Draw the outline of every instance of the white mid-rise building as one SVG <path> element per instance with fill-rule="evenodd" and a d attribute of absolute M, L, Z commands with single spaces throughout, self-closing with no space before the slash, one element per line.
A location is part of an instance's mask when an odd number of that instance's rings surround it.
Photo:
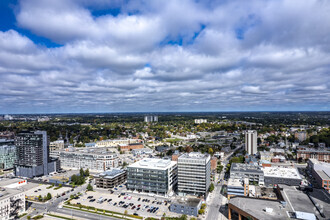
<path fill-rule="evenodd" d="M 206 196 L 210 185 L 210 181 L 211 175 L 210 177 L 211 170 L 210 155 L 206 154 L 203 154 L 195 152 L 190 152 L 192 153 L 188 153 L 181 155 L 178 159 L 178 191 L 180 196 L 184 196 L 188 194 L 191 195 L 195 195 L 199 196 L 202 195 Z"/>
<path fill-rule="evenodd" d="M 52 151 L 60 150 L 64 149 L 64 140 L 58 140 L 56 141 L 50 142 L 49 146 L 49 150 Z"/>
<path fill-rule="evenodd" d="M 139 143 L 143 143 L 144 142 L 140 139 L 109 139 L 107 140 L 97 141 L 95 145 L 97 147 L 118 147 L 120 145 L 126 145 Z"/>
<path fill-rule="evenodd" d="M 245 149 L 247 154 L 252 155 L 256 154 L 257 152 L 257 131 L 253 130 L 249 130 L 245 132 Z"/>
<path fill-rule="evenodd" d="M 105 151 L 92 151 L 85 150 L 81 151 L 60 151 L 59 153 L 59 157 L 61 164 L 61 168 L 66 169 L 81 169 L 79 168 L 87 169 L 87 168 L 92 172 L 101 172 L 114 168 L 118 167 L 119 159 L 117 154 L 112 153 Z"/>
<path fill-rule="evenodd" d="M 18 219 L 18 216 L 24 213 L 26 209 L 25 204 L 25 194 L 24 190 L 20 188 L 21 184 L 22 186 L 27 184 L 27 180 L 17 180 L 17 182 L 9 181 L 4 180 L 6 181 L 1 181 L 0 183 L 3 187 L 0 187 L 0 219 L 2 220 L 13 219 Z M 12 182 L 8 185 L 4 182 Z"/>

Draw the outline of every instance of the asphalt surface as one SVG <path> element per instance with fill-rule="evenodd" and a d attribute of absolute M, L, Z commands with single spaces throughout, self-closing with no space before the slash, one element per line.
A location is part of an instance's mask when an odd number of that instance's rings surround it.
<path fill-rule="evenodd" d="M 76 194 L 79 192 L 83 192 L 85 191 L 88 184 L 88 182 L 87 181 L 84 185 L 76 187 L 74 190 L 75 191 L 69 191 L 71 192 L 65 194 L 65 195 L 58 198 L 54 197 L 52 199 L 45 203 L 42 203 L 32 202 L 31 208 L 34 210 L 31 212 L 22 219 L 27 219 L 27 216 L 32 216 L 44 213 L 49 211 L 61 213 L 61 209 L 58 208 L 59 204 L 65 200 L 67 197 L 69 200 L 70 196 L 71 195 Z M 62 213 L 65 214 L 67 213 Z"/>
<path fill-rule="evenodd" d="M 222 200 L 223 202 L 224 197 L 220 192 L 223 186 L 224 182 L 225 168 L 233 154 L 238 149 L 243 147 L 243 145 L 242 145 L 238 147 L 234 150 L 234 151 L 225 157 L 225 159 L 222 163 L 222 164 L 224 167 L 224 168 L 220 174 L 219 180 L 221 181 L 220 183 L 216 183 L 215 186 L 215 188 L 211 195 L 209 195 L 210 197 L 208 202 L 207 203 L 208 207 L 207 210 L 208 210 L 206 218 L 207 220 L 210 219 L 215 220 L 219 219 L 223 219 L 224 215 L 220 213 L 220 209 L 222 205 Z"/>

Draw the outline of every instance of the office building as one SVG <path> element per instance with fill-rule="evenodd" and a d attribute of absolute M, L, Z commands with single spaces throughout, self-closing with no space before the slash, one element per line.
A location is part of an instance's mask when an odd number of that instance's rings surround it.
<path fill-rule="evenodd" d="M 171 202 L 171 204 L 169 208 L 171 212 L 177 213 L 183 215 L 196 216 L 196 217 L 198 216 L 198 212 L 201 207 L 202 203 L 202 200 L 197 198 L 187 197 L 179 197 L 181 198 L 176 198 L 175 200 Z"/>
<path fill-rule="evenodd" d="M 323 148 L 325 149 L 319 148 L 319 149 L 304 147 L 306 146 L 300 146 L 298 147 L 297 148 L 297 160 L 301 159 L 300 158 L 304 160 L 311 159 L 316 159 L 323 162 L 327 162 L 330 163 L 330 152 L 329 148 Z"/>
<path fill-rule="evenodd" d="M 158 116 L 145 116 L 144 118 L 144 122 L 148 122 L 146 123 L 153 122 L 158 122 Z"/>
<path fill-rule="evenodd" d="M 229 178 L 227 185 L 227 198 L 230 199 L 230 197 L 235 196 L 248 196 L 249 194 L 249 179 L 247 178 L 241 179 Z"/>
<path fill-rule="evenodd" d="M 262 169 L 264 173 L 264 181 L 266 186 L 274 186 L 279 184 L 283 184 L 291 186 L 299 186 L 302 180 L 302 179 L 297 169 L 293 167 L 272 166 L 270 167 L 263 167 Z"/>
<path fill-rule="evenodd" d="M 210 178 L 211 168 L 210 155 L 206 154 L 203 154 L 195 152 L 187 153 L 181 155 L 178 159 L 178 191 L 180 196 L 191 195 L 202 196 L 206 196 L 210 185 Z"/>
<path fill-rule="evenodd" d="M 110 189 L 116 187 L 121 184 L 122 184 L 126 181 L 127 177 L 127 172 L 126 170 L 114 168 L 115 169 L 108 170 L 104 172 L 94 176 L 95 180 L 95 185 L 99 188 Z"/>
<path fill-rule="evenodd" d="M 13 169 L 14 167 L 15 161 L 17 160 L 16 153 L 16 146 L 14 145 L 0 145 L 0 169 L 4 170 Z"/>
<path fill-rule="evenodd" d="M 253 130 L 249 130 L 245 132 L 245 150 L 247 154 L 252 155 L 256 154 L 257 152 L 257 131 Z"/>
<path fill-rule="evenodd" d="M 105 149 L 91 148 L 87 148 L 77 149 L 72 148 L 60 151 L 59 152 L 59 158 L 61 162 L 61 167 L 64 169 L 74 169 L 76 170 L 81 168 L 86 169 L 88 168 L 91 172 L 102 172 L 114 168 L 118 167 L 119 159 L 117 154 L 109 152 Z"/>
<path fill-rule="evenodd" d="M 56 140 L 58 141 L 50 142 L 49 147 L 49 148 L 51 152 L 53 151 L 60 150 L 64 149 L 64 140 Z"/>
<path fill-rule="evenodd" d="M 177 163 L 173 161 L 153 158 L 146 158 L 128 166 L 127 171 L 127 189 L 130 190 L 135 191 L 152 193 L 165 196 L 172 195 L 175 190 L 177 186 Z"/>
<path fill-rule="evenodd" d="M 329 194 L 330 192 L 330 163 L 321 162 L 315 159 L 309 159 L 307 163 L 308 163 L 308 169 L 316 181 L 318 186 L 324 188 Z"/>
<path fill-rule="evenodd" d="M 252 164 L 232 163 L 230 171 L 230 178 L 239 179 L 242 181 L 246 178 L 252 183 L 257 183 L 260 185 L 264 185 L 264 173 L 261 168 L 260 166 Z"/>
<path fill-rule="evenodd" d="M 16 136 L 15 140 L 17 159 L 15 163 L 15 175 L 18 176 L 31 178 L 36 176 L 40 176 L 47 175 L 58 170 L 60 165 L 58 160 L 52 159 L 49 156 L 49 141 L 46 131 L 36 131 L 29 133 L 21 133 Z"/>

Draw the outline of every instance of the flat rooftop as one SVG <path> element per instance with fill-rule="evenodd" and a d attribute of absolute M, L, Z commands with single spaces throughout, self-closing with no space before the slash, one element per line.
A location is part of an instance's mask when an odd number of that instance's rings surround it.
<path fill-rule="evenodd" d="M 244 181 L 240 180 L 241 179 L 229 178 L 228 183 L 227 182 L 228 187 L 242 187 L 243 189 L 244 185 Z M 247 180 L 247 184 L 249 184 L 248 179 Z"/>
<path fill-rule="evenodd" d="M 323 180 L 329 180 L 330 178 L 330 163 L 327 163 L 318 161 L 317 163 L 314 163 L 314 169 Z"/>
<path fill-rule="evenodd" d="M 248 173 L 253 172 L 262 174 L 263 172 L 260 166 L 251 164 L 236 163 L 232 163 L 231 170 L 229 171 L 233 172 L 231 171 L 240 172 L 250 172 Z"/>
<path fill-rule="evenodd" d="M 286 212 L 287 210 L 283 208 L 279 202 L 274 200 L 257 199 L 246 197 L 232 197 L 229 202 L 229 204 L 231 204 L 248 213 L 254 217 L 258 219 L 278 220 L 287 219 L 288 217 L 287 213 Z M 273 210 L 269 213 L 265 211 L 267 207 Z"/>
<path fill-rule="evenodd" d="M 91 147 L 86 147 L 82 148 L 68 148 L 56 151 L 60 153 L 71 154 L 83 154 L 100 155 L 114 155 L 117 154 L 110 151 L 107 150 L 110 148 L 106 147 L 107 148 L 99 147 L 95 147 L 97 148 Z"/>
<path fill-rule="evenodd" d="M 6 198 L 11 197 L 17 194 L 24 192 L 22 189 L 18 190 L 20 189 L 12 188 L 6 188 L 0 187 L 0 200 L 2 200 Z"/>
<path fill-rule="evenodd" d="M 172 201 L 172 204 L 179 204 L 191 207 L 197 207 L 201 201 L 201 199 L 189 197 L 179 197 Z"/>
<path fill-rule="evenodd" d="M 111 179 L 116 177 L 124 173 L 125 173 L 126 170 L 121 169 L 117 168 L 113 168 L 115 169 L 108 170 L 104 172 L 94 176 L 97 177 L 95 178 L 100 177 L 108 179 Z"/>
<path fill-rule="evenodd" d="M 128 166 L 130 168 L 137 168 L 152 169 L 161 170 L 165 170 L 177 163 L 174 161 L 161 159 L 155 158 L 145 158 L 135 163 Z"/>
<path fill-rule="evenodd" d="M 210 155 L 205 153 L 206 154 L 204 154 L 197 152 L 190 152 L 192 153 L 187 153 L 183 154 L 178 158 L 181 159 L 206 159 L 210 157 Z"/>
<path fill-rule="evenodd" d="M 302 179 L 297 169 L 293 167 L 265 167 L 263 168 L 262 168 L 265 177 L 272 177 L 281 178 L 298 179 Z"/>

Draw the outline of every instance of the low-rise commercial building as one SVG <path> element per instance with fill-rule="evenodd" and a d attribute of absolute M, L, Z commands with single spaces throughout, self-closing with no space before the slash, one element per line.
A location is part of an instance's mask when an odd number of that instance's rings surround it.
<path fill-rule="evenodd" d="M 146 158 L 128 166 L 127 171 L 127 189 L 135 191 L 152 193 L 160 195 L 171 195 L 175 190 L 177 186 L 177 163 L 173 161 L 153 158 Z"/>
<path fill-rule="evenodd" d="M 264 173 L 261 168 L 260 166 L 252 164 L 232 163 L 230 171 L 230 178 L 239 179 L 243 181 L 246 178 L 248 178 L 249 182 L 254 182 L 259 184 L 260 185 L 264 185 Z"/>
<path fill-rule="evenodd" d="M 104 172 L 94 176 L 95 180 L 95 185 L 99 188 L 110 189 L 115 187 L 125 182 L 127 178 L 127 171 L 122 169 L 118 169 L 114 168 L 115 169 L 108 170 Z"/>
<path fill-rule="evenodd" d="M 109 152 L 104 149 L 90 148 L 86 148 L 77 150 L 79 149 L 64 150 L 59 152 L 59 158 L 61 162 L 61 167 L 64 169 L 78 169 L 82 168 L 84 169 L 88 169 L 92 172 L 102 172 L 114 168 L 118 167 L 119 159 L 117 154 Z"/>
<path fill-rule="evenodd" d="M 291 186 L 299 186 L 302 180 L 302 179 L 297 169 L 293 167 L 281 167 L 272 166 L 270 167 L 263 167 L 262 169 L 264 173 L 264 181 L 266 186 L 274 186 L 279 184 L 283 184 Z"/>
<path fill-rule="evenodd" d="M 323 188 L 328 192 L 330 193 L 330 165 L 329 163 L 321 162 L 315 159 L 309 159 L 308 162 L 308 168 L 312 174 L 312 175 L 315 179 L 318 185 L 319 186 Z"/>
<path fill-rule="evenodd" d="M 145 146 L 141 143 L 133 143 L 135 144 L 121 145 L 120 146 L 120 151 L 126 152 L 124 151 L 130 151 L 134 149 L 143 149 L 144 147 Z"/>
<path fill-rule="evenodd" d="M 210 154 L 203 154 L 195 152 L 190 152 L 192 153 L 188 153 L 181 155 L 178 159 L 178 191 L 180 196 L 191 195 L 202 196 L 206 197 L 210 184 L 211 165 L 210 158 Z"/>
<path fill-rule="evenodd" d="M 227 187 L 227 198 L 230 199 L 230 197 L 235 196 L 248 196 L 249 194 L 249 182 L 248 178 L 242 179 L 244 180 L 231 178 L 228 180 Z"/>
<path fill-rule="evenodd" d="M 297 160 L 301 159 L 300 158 L 305 160 L 310 159 L 316 159 L 323 162 L 330 162 L 330 152 L 329 148 L 323 148 L 325 149 L 319 148 L 321 149 L 310 148 L 303 146 L 299 146 L 297 150 Z"/>
<path fill-rule="evenodd" d="M 180 197 L 171 202 L 171 204 L 169 208 L 171 212 L 174 212 L 183 215 L 198 216 L 198 212 L 201 207 L 202 202 L 201 199 L 196 198 L 184 197 Z"/>

